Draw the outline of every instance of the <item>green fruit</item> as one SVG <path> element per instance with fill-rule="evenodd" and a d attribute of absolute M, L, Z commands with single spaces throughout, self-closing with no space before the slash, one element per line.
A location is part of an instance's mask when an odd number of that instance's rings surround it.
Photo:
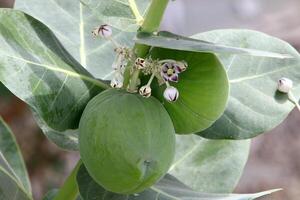
<path fill-rule="evenodd" d="M 149 187 L 159 180 L 168 170 L 173 160 L 175 148 L 175 131 L 171 120 L 167 112 L 158 100 L 151 97 L 147 99 L 135 94 L 131 94 L 124 91 L 119 91 L 114 89 L 110 89 L 99 94 L 90 101 L 85 109 L 79 125 L 79 141 L 81 158 L 89 173 L 95 180 L 99 184 L 107 190 L 116 193 L 127 194 L 138 193 Z"/>
<path fill-rule="evenodd" d="M 166 87 L 163 85 L 158 87 L 157 85 L 152 88 L 152 92 L 155 97 L 161 100 L 161 101 L 168 112 L 173 122 L 177 134 L 187 134 L 196 133 L 204 130 L 211 126 L 223 113 L 227 104 L 229 89 L 229 83 L 226 71 L 216 56 L 210 53 L 205 53 L 181 51 L 158 48 L 154 48 L 151 53 L 151 59 L 171 59 L 179 61 L 186 61 L 189 67 L 183 72 L 179 74 L 179 79 L 178 83 L 171 83 L 171 85 L 177 88 L 179 92 L 179 97 L 177 101 L 170 103 L 164 99 L 163 94 Z"/>

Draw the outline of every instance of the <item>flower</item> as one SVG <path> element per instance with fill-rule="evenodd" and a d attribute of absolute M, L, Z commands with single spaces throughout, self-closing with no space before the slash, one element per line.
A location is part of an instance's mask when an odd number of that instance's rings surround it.
<path fill-rule="evenodd" d="M 152 91 L 150 86 L 148 85 L 144 85 L 146 86 L 142 86 L 139 90 L 140 95 L 141 95 L 146 98 L 150 97 L 151 95 L 151 91 Z"/>
<path fill-rule="evenodd" d="M 146 65 L 145 59 L 141 58 L 137 58 L 135 61 L 135 65 L 137 68 L 138 69 L 144 69 Z"/>
<path fill-rule="evenodd" d="M 179 92 L 176 88 L 172 86 L 168 86 L 165 90 L 163 95 L 166 100 L 170 102 L 175 102 L 179 97 Z"/>
<path fill-rule="evenodd" d="M 102 25 L 98 27 L 95 28 L 92 32 L 92 33 L 95 37 L 100 35 L 101 37 L 105 38 L 109 38 L 112 34 L 112 30 L 110 26 L 106 24 L 105 24 L 103 25 Z"/>
<path fill-rule="evenodd" d="M 285 93 L 289 93 L 293 86 L 293 81 L 287 78 L 282 78 L 278 80 L 278 85 L 277 87 L 278 91 Z"/>
<path fill-rule="evenodd" d="M 161 74 L 162 78 L 166 81 L 178 82 L 178 75 L 180 72 L 177 67 L 175 63 L 167 62 L 162 65 Z"/>

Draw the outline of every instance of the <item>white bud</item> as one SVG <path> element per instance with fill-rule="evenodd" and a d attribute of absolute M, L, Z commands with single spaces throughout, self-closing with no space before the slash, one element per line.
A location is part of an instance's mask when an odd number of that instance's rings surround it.
<path fill-rule="evenodd" d="M 138 69 L 144 69 L 146 65 L 145 59 L 141 58 L 137 58 L 135 61 L 135 65 L 137 68 Z"/>
<path fill-rule="evenodd" d="M 172 86 L 168 86 L 165 90 L 163 96 L 164 94 L 164 98 L 168 101 L 171 102 L 175 102 L 179 97 L 179 92 L 176 88 Z"/>
<path fill-rule="evenodd" d="M 92 32 L 92 33 L 95 37 L 100 35 L 101 37 L 106 38 L 110 37 L 112 34 L 112 30 L 110 26 L 106 24 L 105 24 L 103 25 L 102 25 L 98 27 L 95 28 Z"/>
<path fill-rule="evenodd" d="M 123 87 L 123 83 L 124 79 L 122 75 L 117 73 L 116 75 L 115 73 L 115 75 L 111 81 L 110 85 L 111 85 L 112 88 L 121 88 Z"/>
<path fill-rule="evenodd" d="M 141 95 L 146 98 L 150 97 L 151 96 L 151 92 L 152 90 L 150 86 L 146 85 L 144 86 L 142 86 L 139 90 L 140 95 Z"/>
<path fill-rule="evenodd" d="M 278 85 L 277 87 L 278 91 L 285 93 L 289 93 L 293 87 L 293 81 L 287 78 L 282 78 L 278 80 Z"/>

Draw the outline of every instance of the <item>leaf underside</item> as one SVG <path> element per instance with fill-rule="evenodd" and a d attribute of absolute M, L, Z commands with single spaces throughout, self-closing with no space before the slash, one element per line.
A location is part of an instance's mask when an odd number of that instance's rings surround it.
<path fill-rule="evenodd" d="M 1 117 L 0 120 L 0 199 L 11 200 L 17 199 L 20 200 L 28 200 L 32 199 L 31 196 L 31 188 L 30 183 L 24 162 L 21 153 L 17 144 L 14 136 L 10 129 L 5 123 Z"/>
<path fill-rule="evenodd" d="M 183 184 L 171 175 L 167 175 L 155 185 L 141 193 L 137 194 L 127 195 L 122 195 L 114 193 L 107 191 L 95 182 L 89 175 L 87 171 L 83 165 L 82 165 L 78 171 L 77 180 L 81 197 L 84 200 L 120 200 L 252 200 L 273 193 L 279 190 L 272 190 L 254 194 L 212 194 L 196 192 L 192 190 Z"/>
<path fill-rule="evenodd" d="M 229 78 L 230 86 L 230 95 L 227 107 L 224 113 L 210 128 L 198 134 L 204 137 L 212 139 L 242 139 L 251 138 L 272 129 L 283 121 L 294 107 L 294 104 L 288 99 L 288 95 L 281 93 L 277 91 L 277 81 L 284 76 L 294 81 L 294 86 L 292 90 L 297 99 L 300 97 L 300 57 L 297 51 L 286 42 L 259 32 L 246 30 L 218 30 L 199 34 L 194 36 L 196 38 L 231 46 L 260 49 L 266 51 L 272 51 L 284 54 L 291 54 L 295 59 L 285 59 L 261 58 L 249 56 L 235 55 L 228 55 L 218 54 L 219 58 L 226 69 Z"/>

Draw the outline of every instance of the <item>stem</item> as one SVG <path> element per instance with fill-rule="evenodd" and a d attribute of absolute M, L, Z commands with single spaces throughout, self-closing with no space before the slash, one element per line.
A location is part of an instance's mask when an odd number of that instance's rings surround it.
<path fill-rule="evenodd" d="M 135 15 L 136 21 L 138 25 L 142 25 L 142 24 L 144 20 L 144 19 L 140 13 L 136 4 L 135 0 L 128 0 L 129 4 L 134 15 Z"/>
<path fill-rule="evenodd" d="M 155 76 L 155 74 L 153 73 L 150 78 L 147 84 L 147 86 L 150 86 Z"/>
<path fill-rule="evenodd" d="M 168 81 L 165 82 L 165 83 L 167 87 L 170 87 L 170 85 Z"/>
<path fill-rule="evenodd" d="M 152 2 L 144 20 L 144 21 L 139 31 L 148 32 L 154 32 L 158 30 L 166 8 L 168 4 L 169 0 L 152 0 Z M 148 53 L 151 47 L 149 46 L 144 45 L 140 44 L 135 44 L 134 49 L 134 53 L 135 53 L 137 57 L 145 57 Z M 136 70 L 132 74 L 130 82 L 128 86 L 128 91 L 131 92 L 135 91 L 137 86 L 138 86 L 139 80 L 138 82 L 140 71 L 141 70 Z"/>
<path fill-rule="evenodd" d="M 82 162 L 80 159 L 77 164 L 69 176 L 65 181 L 63 185 L 60 189 L 59 191 L 53 200 L 74 200 L 77 198 L 78 194 L 78 187 L 76 179 L 77 172 L 79 168 L 82 163 Z"/>
<path fill-rule="evenodd" d="M 300 111 L 300 106 L 298 102 L 292 92 L 289 92 L 288 94 L 290 101 L 294 103 L 299 111 Z"/>

